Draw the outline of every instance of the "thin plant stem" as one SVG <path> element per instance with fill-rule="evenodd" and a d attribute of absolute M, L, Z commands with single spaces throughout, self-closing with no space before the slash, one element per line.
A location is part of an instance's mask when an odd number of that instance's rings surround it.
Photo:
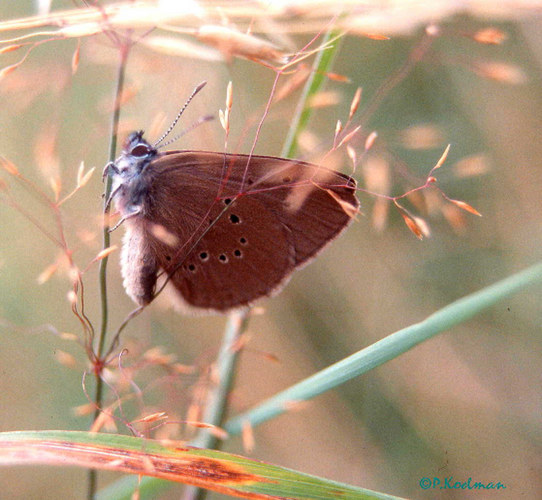
<path fill-rule="evenodd" d="M 94 401 L 95 407 L 93 422 L 99 415 L 102 407 L 103 389 L 102 371 L 103 367 L 103 362 L 102 358 L 107 334 L 109 310 L 107 296 L 107 272 L 108 256 L 100 260 L 99 277 L 99 286 L 101 301 L 101 323 L 98 343 L 93 360 L 96 385 Z M 126 42 L 119 45 L 120 55 L 113 115 L 111 125 L 111 134 L 109 152 L 109 162 L 115 159 L 116 152 L 122 93 L 124 85 L 127 59 L 130 47 Z M 111 192 L 111 178 L 107 177 L 105 186 L 104 195 L 103 238 L 103 249 L 109 248 L 110 244 L 109 219 L 110 208 L 107 202 Z M 88 491 L 87 496 L 88 500 L 93 500 L 97 487 L 97 473 L 96 469 L 90 469 L 88 476 Z"/>
<path fill-rule="evenodd" d="M 117 145 L 118 129 L 122 93 L 124 85 L 126 65 L 129 49 L 128 45 L 122 45 L 121 50 L 117 80 L 117 84 L 114 108 L 114 112 L 112 120 L 109 153 L 109 162 L 115 159 Z M 107 280 L 107 273 L 108 255 L 100 261 L 99 277 L 102 317 L 98 347 L 96 353 L 99 360 L 103 352 L 108 323 Z M 107 203 L 111 192 L 112 181 L 108 175 L 105 182 L 104 202 L 103 235 L 103 249 L 110 247 L 110 228 L 109 219 L 110 207 Z"/>
<path fill-rule="evenodd" d="M 227 410 L 228 397 L 233 386 L 235 375 L 235 370 L 240 352 L 238 341 L 248 324 L 250 308 L 246 308 L 232 313 L 228 316 L 221 347 L 216 360 L 216 368 L 218 376 L 218 382 L 208 393 L 202 420 L 205 424 L 209 424 L 220 427 L 222 426 Z M 191 445 L 208 449 L 219 449 L 219 440 L 213 433 L 206 429 L 202 429 L 194 440 L 192 440 Z M 200 500 L 204 498 L 208 490 L 190 486 L 185 489 L 183 500 Z"/>
<path fill-rule="evenodd" d="M 313 65 L 313 71 L 306 82 L 299 100 L 280 156 L 287 158 L 292 158 L 296 155 L 298 146 L 298 138 L 300 133 L 305 130 L 312 114 L 312 108 L 307 106 L 308 100 L 320 90 L 326 79 L 325 74 L 331 66 L 340 44 L 340 39 L 337 39 L 334 45 L 318 52 Z M 331 40 L 338 37 L 338 33 L 334 30 L 330 29 L 324 35 L 322 39 L 322 45 L 326 44 Z"/>

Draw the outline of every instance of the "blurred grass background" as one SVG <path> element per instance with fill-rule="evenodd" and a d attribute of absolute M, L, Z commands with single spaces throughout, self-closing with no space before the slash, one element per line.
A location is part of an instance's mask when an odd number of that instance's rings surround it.
<path fill-rule="evenodd" d="M 236 389 L 231 398 L 232 413 L 243 410 L 291 384 L 455 300 L 539 260 L 542 253 L 541 84 L 542 38 L 541 19 L 518 10 L 491 17 L 472 12 L 443 19 L 431 51 L 383 101 L 370 117 L 365 132 L 376 130 L 380 136 L 366 165 L 385 160 L 392 166 L 393 195 L 422 183 L 448 142 L 453 144 L 447 162 L 436 176 L 446 194 L 475 206 L 484 217 L 465 216 L 463 230 L 454 230 L 441 214 L 430 217 L 418 211 L 431 225 L 432 237 L 419 242 L 392 209 L 385 230 L 377 231 L 370 220 L 374 197 L 361 196 L 364 215 L 310 267 L 296 274 L 281 295 L 260 304 L 266 311 L 249 322 L 250 342 L 239 367 Z M 541 498 L 541 287 L 531 289 L 327 395 L 255 429 L 256 447 L 252 457 L 322 476 L 409 498 Z M 88 185 L 63 207 L 64 224 L 80 268 L 100 251 L 101 169 L 106 162 L 117 55 L 105 37 L 82 39 L 80 65 L 72 77 L 70 64 L 76 40 L 54 41 L 35 49 L 23 66 L 0 81 L 0 154 L 14 163 L 24 175 L 50 194 L 49 177 L 57 167 L 66 193 L 74 184 L 80 161 L 98 170 Z M 75 417 L 73 408 L 88 402 L 80 386 L 86 362 L 83 349 L 50 333 L 44 325 L 53 325 L 57 331 L 81 334 L 66 297 L 71 283 L 61 270 L 42 286 L 35 280 L 58 256 L 58 250 L 20 213 L 0 201 L 0 321 L 2 345 L 0 352 L 0 430 L 37 429 L 88 429 L 89 417 Z M 274 75 L 267 67 L 235 58 L 230 64 L 162 55 L 136 44 L 128 62 L 127 87 L 133 95 L 122 109 L 123 130 L 150 129 L 158 116 L 172 117 L 196 84 L 205 79 L 209 84 L 189 107 L 183 125 L 224 107 L 226 82 L 233 80 L 234 100 L 230 149 L 247 152 L 254 137 L 254 123 L 268 98 Z M 309 129 L 324 147 L 330 146 L 337 118 L 344 121 L 356 87 L 363 87 L 362 111 L 375 93 L 411 55 L 423 36 L 424 25 L 416 25 L 416 9 L 423 20 L 424 2 L 413 7 L 411 30 L 399 34 L 383 24 L 381 32 L 393 35 L 388 41 L 346 36 L 333 70 L 350 78 L 351 84 L 329 80 L 327 88 L 341 97 L 339 104 L 316 109 Z M 157 302 L 130 325 L 121 339 L 129 351 L 124 363 L 134 365 L 146 349 L 157 345 L 177 355 L 179 362 L 202 367 L 211 362 L 221 339 L 223 317 L 182 317 Z M 18 468 L 0 470 L 1 498 L 83 498 L 87 474 L 80 469 Z M 196 381 L 195 376 L 167 377 L 165 371 L 153 368 L 137 374 L 147 407 L 184 419 Z M 279 154 L 296 100 L 296 93 L 273 107 L 255 150 L 261 154 Z M 421 490 L 419 479 L 452 476 L 457 480 L 499 481 L 508 487 L 504 492 Z M 222 150 L 224 135 L 217 119 L 182 138 L 174 147 Z M 116 255 L 112 255 L 109 277 L 112 328 L 134 307 L 122 289 Z M 54 222 L 47 208 L 2 173 L 20 204 L 54 233 Z M 85 275 L 87 313 L 96 325 L 99 321 L 96 266 Z M 481 45 L 467 35 L 491 26 L 508 35 L 502 45 Z M 481 154 L 488 169 L 479 175 L 461 177 L 458 161 Z M 0 17 L 5 20 L 35 13 L 30 2 L 0 4 Z M 405 136 L 405 130 L 428 125 L 439 132 L 426 148 Z M 58 350 L 70 352 L 78 363 L 73 369 L 55 361 Z M 18 52 L 0 55 L 1 68 L 17 61 L 21 56 Z M 225 450 L 243 453 L 240 437 L 225 443 Z M 508 73 L 487 71 L 487 63 L 507 63 Z M 59 163 L 41 164 L 51 144 Z M 292 35 L 296 47 L 302 47 L 311 35 Z M 163 498 L 179 498 L 181 487 L 176 485 Z M 280 360 L 276 364 L 261 353 L 272 353 Z M 122 229 L 111 236 L 119 244 Z M 70 1 L 53 5 L 70 9 Z M 361 167 L 356 176 L 364 186 Z M 350 172 L 346 158 L 343 171 Z"/>

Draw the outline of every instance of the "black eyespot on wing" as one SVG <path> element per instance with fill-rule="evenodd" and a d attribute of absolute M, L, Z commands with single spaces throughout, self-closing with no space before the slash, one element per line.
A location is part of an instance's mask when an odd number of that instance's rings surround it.
<path fill-rule="evenodd" d="M 236 215 L 235 214 L 231 214 L 229 217 L 231 223 L 236 224 L 240 223 L 241 222 L 240 218 Z"/>

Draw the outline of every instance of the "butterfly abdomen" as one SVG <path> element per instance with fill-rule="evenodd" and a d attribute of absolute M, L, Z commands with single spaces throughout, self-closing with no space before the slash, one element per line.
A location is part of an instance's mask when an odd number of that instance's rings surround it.
<path fill-rule="evenodd" d="M 151 302 L 154 296 L 157 274 L 157 263 L 144 236 L 142 221 L 135 219 L 125 221 L 126 232 L 124 236 L 121 257 L 121 271 L 123 278 L 123 283 L 128 295 L 139 305 L 145 305 Z"/>

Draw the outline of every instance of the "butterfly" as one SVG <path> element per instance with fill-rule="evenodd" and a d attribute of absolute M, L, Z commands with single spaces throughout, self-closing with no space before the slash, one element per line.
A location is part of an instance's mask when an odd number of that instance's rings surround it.
<path fill-rule="evenodd" d="M 194 312 L 224 312 L 251 304 L 259 298 L 274 295 L 284 286 L 293 272 L 309 262 L 347 227 L 359 206 L 354 179 L 344 174 L 302 161 L 277 157 L 188 150 L 160 151 L 157 145 L 162 139 L 152 145 L 145 139 L 142 130 L 129 134 L 117 159 L 106 166 L 104 173 L 112 178 L 112 193 L 110 199 L 114 200 L 125 229 L 121 254 L 121 270 L 126 293 L 139 305 L 147 305 L 165 285 L 170 295 L 181 308 Z"/>

